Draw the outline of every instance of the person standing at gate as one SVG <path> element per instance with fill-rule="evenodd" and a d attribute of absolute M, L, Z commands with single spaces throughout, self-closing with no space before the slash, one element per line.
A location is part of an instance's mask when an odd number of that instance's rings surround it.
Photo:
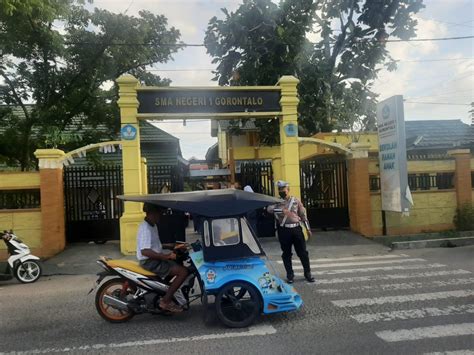
<path fill-rule="evenodd" d="M 295 197 L 290 195 L 289 183 L 280 180 L 277 183 L 279 194 L 284 201 L 276 205 L 267 207 L 267 212 L 274 214 L 277 221 L 278 236 L 282 251 L 282 258 L 287 276 L 287 283 L 293 283 L 294 277 L 294 273 L 292 265 L 292 246 L 294 246 L 296 253 L 300 260 L 304 270 L 305 279 L 312 283 L 316 281 L 312 276 L 311 271 L 309 257 L 302 228 L 307 228 L 309 234 L 311 234 L 305 208 L 300 200 Z M 304 226 L 299 225 L 302 221 Z"/>

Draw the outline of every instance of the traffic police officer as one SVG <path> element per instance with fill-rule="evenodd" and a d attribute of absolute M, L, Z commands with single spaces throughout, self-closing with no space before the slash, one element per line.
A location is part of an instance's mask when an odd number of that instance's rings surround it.
<path fill-rule="evenodd" d="M 305 208 L 299 199 L 289 194 L 289 183 L 280 180 L 277 183 L 280 197 L 285 200 L 277 205 L 269 206 L 266 211 L 274 214 L 277 221 L 278 236 L 282 251 L 282 259 L 286 270 L 288 283 L 293 283 L 294 275 L 292 264 L 292 247 L 293 245 L 297 255 L 301 261 L 304 271 L 304 275 L 306 280 L 311 283 L 316 281 L 311 274 L 310 261 L 302 228 L 307 228 L 308 233 L 311 234 Z M 303 227 L 300 224 L 302 221 Z"/>

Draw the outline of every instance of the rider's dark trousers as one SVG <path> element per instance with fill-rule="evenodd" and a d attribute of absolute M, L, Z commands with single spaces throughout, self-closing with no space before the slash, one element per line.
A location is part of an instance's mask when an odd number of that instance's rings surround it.
<path fill-rule="evenodd" d="M 278 236 L 282 251 L 282 258 L 287 275 L 287 278 L 293 279 L 294 275 L 292 264 L 292 247 L 293 245 L 297 255 L 300 259 L 303 267 L 305 276 L 311 275 L 309 256 L 306 248 L 306 244 L 303 233 L 301 227 L 289 228 L 282 227 L 278 226 Z"/>

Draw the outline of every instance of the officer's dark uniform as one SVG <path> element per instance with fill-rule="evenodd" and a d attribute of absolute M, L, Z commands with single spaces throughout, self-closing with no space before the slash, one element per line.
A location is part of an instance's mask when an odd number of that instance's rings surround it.
<path fill-rule="evenodd" d="M 302 222 L 309 227 L 305 209 L 300 200 L 292 196 L 287 196 L 283 202 L 273 206 L 268 207 L 267 211 L 274 214 L 277 221 L 278 236 L 282 251 L 282 259 L 286 270 L 288 282 L 292 282 L 294 277 L 294 272 L 292 266 L 292 246 L 294 246 L 297 256 L 300 258 L 304 271 L 305 278 L 310 282 L 315 282 L 311 274 L 310 263 L 303 232 L 300 222 Z M 279 188 L 289 185 L 283 181 L 278 181 Z M 287 209 L 291 212 L 286 215 L 283 213 L 283 209 Z"/>

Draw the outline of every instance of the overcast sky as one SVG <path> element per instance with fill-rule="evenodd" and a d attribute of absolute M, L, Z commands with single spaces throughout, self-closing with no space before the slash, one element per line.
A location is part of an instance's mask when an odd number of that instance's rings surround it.
<path fill-rule="evenodd" d="M 470 122 L 467 105 L 474 100 L 474 48 L 472 38 L 454 41 L 389 43 L 388 48 L 394 58 L 401 61 L 396 72 L 382 72 L 375 86 L 375 92 L 380 93 L 380 100 L 394 95 L 403 95 L 405 99 L 405 120 L 451 119 L 460 119 L 467 123 Z M 230 0 L 95 0 L 93 5 L 117 13 L 126 11 L 130 15 L 135 15 L 142 9 L 167 16 L 170 24 L 181 31 L 181 40 L 186 43 L 202 43 L 209 18 L 214 16 L 223 17 L 220 8 L 224 7 L 234 11 L 242 1 Z M 435 38 L 474 35 L 474 0 L 424 0 L 426 7 L 417 16 L 419 22 L 417 34 L 417 38 Z M 217 85 L 211 80 L 213 76 L 209 69 L 214 67 L 204 47 L 188 47 L 176 54 L 171 62 L 156 66 L 159 75 L 172 79 L 172 86 L 202 86 Z M 210 121 L 188 122 L 185 127 L 181 122 L 173 121 L 156 124 L 161 128 L 179 138 L 184 158 L 196 157 L 203 158 L 207 150 L 216 140 L 210 136 Z M 187 71 L 173 71 L 177 69 L 184 69 Z"/>

